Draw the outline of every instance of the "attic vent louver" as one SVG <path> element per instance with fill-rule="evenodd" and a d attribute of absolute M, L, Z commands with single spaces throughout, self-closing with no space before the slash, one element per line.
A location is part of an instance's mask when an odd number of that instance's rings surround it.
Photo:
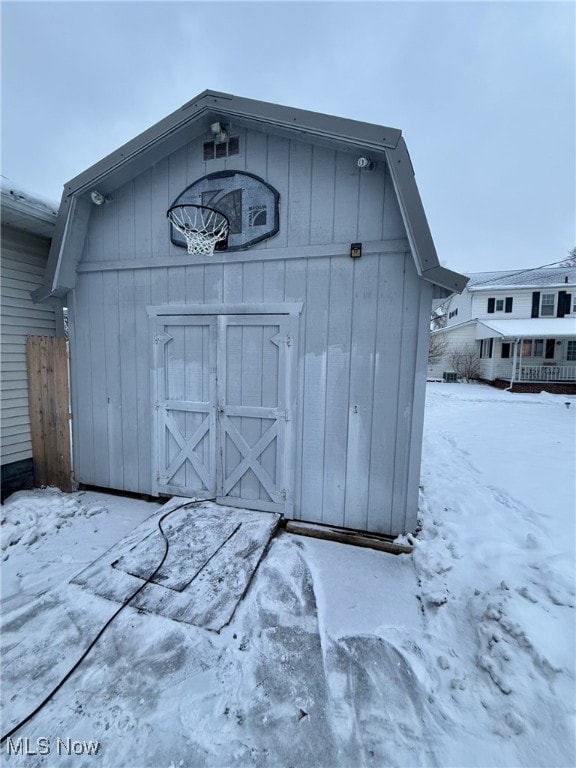
<path fill-rule="evenodd" d="M 203 143 L 203 160 L 207 161 L 215 159 L 224 158 L 239 154 L 239 137 L 232 137 L 225 141 L 220 142 L 216 141 L 207 141 Z"/>

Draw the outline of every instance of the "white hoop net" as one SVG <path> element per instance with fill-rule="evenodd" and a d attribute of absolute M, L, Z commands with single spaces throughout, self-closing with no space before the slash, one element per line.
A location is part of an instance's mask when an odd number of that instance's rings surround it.
<path fill-rule="evenodd" d="M 187 253 L 192 254 L 212 255 L 217 243 L 226 239 L 229 227 L 228 219 L 221 213 L 211 208 L 190 204 L 175 206 L 167 211 L 167 215 L 172 224 L 184 237 L 187 243 Z"/>

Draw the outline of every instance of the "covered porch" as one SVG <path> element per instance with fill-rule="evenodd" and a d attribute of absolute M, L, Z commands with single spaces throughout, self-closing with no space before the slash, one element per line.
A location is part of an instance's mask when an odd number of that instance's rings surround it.
<path fill-rule="evenodd" d="M 535 385 L 555 391 L 564 390 L 565 386 L 576 387 L 576 318 L 537 318 L 521 320 L 478 321 L 475 338 L 480 342 L 483 373 L 483 378 L 493 382 L 504 382 L 512 388 L 518 385 Z M 517 389 L 525 389 L 525 386 L 517 386 Z"/>

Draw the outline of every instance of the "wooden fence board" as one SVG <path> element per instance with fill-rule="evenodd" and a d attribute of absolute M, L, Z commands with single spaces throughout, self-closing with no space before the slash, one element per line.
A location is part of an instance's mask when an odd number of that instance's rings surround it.
<path fill-rule="evenodd" d="M 67 492 L 71 492 L 71 464 L 69 418 L 68 357 L 65 339 L 46 336 L 28 336 L 26 345 L 28 386 L 28 399 L 35 484 L 39 486 L 53 486 Z"/>

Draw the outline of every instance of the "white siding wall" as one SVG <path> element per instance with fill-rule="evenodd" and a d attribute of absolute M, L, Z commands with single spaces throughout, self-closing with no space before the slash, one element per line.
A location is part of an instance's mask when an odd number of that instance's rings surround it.
<path fill-rule="evenodd" d="M 472 309 L 473 295 L 465 291 L 461 294 L 457 294 L 451 297 L 449 301 L 445 305 L 447 316 L 447 327 L 458 325 L 474 317 Z M 457 310 L 457 314 L 450 318 L 449 315 Z"/>
<path fill-rule="evenodd" d="M 453 371 L 451 356 L 456 350 L 468 351 L 471 350 L 478 350 L 478 344 L 475 337 L 476 323 L 469 323 L 469 324 L 434 333 L 432 338 L 441 339 L 446 339 L 446 348 L 441 359 L 435 363 L 428 366 L 428 378 L 443 378 L 443 371 Z"/>
<path fill-rule="evenodd" d="M 532 290 L 509 290 L 499 291 L 482 291 L 473 293 L 472 316 L 479 318 L 489 318 L 493 320 L 500 319 L 519 319 L 531 317 L 532 301 Z M 511 313 L 500 312 L 488 313 L 487 308 L 489 298 L 505 299 L 507 297 L 513 297 L 513 305 Z"/>
<path fill-rule="evenodd" d="M 42 285 L 49 247 L 49 240 L 2 226 L 1 269 L 1 364 L 2 368 L 1 449 L 1 464 L 5 465 L 32 457 L 29 425 L 26 366 L 26 336 L 31 335 L 56 335 L 55 307 L 44 304 L 33 304 L 29 293 Z"/>

